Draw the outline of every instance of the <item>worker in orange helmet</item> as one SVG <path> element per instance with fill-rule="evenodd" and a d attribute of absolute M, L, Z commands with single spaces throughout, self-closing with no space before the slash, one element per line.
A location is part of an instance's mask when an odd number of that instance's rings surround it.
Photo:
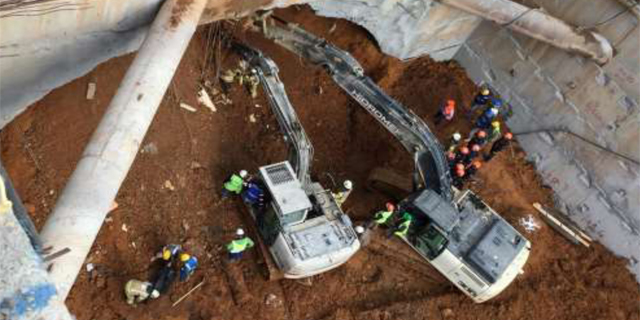
<path fill-rule="evenodd" d="M 461 162 L 469 155 L 470 151 L 468 147 L 466 146 L 462 146 L 464 147 L 459 148 L 458 152 L 456 152 L 455 163 Z"/>
<path fill-rule="evenodd" d="M 476 144 L 482 147 L 487 141 L 487 132 L 484 130 L 478 130 L 468 143 L 471 145 L 472 145 Z"/>
<path fill-rule="evenodd" d="M 448 100 L 447 100 L 445 105 L 440 108 L 436 114 L 434 120 L 434 122 L 437 126 L 443 119 L 448 122 L 452 121 L 455 114 L 455 101 L 450 99 Z"/>
<path fill-rule="evenodd" d="M 455 187 L 459 189 L 461 189 L 463 185 L 464 179 L 466 173 L 464 167 L 465 166 L 461 164 L 457 164 L 456 167 L 453 177 L 452 182 Z"/>
<path fill-rule="evenodd" d="M 465 180 L 472 178 L 477 172 L 480 168 L 481 168 L 482 164 L 480 161 L 476 160 L 477 161 L 473 161 L 470 165 L 468 165 L 465 171 L 464 181 Z"/>
<path fill-rule="evenodd" d="M 501 138 L 494 142 L 490 150 L 489 154 L 484 157 L 486 162 L 492 159 L 496 154 L 497 153 L 501 151 L 508 146 L 511 142 L 513 138 L 513 134 L 510 132 L 506 132 Z"/>

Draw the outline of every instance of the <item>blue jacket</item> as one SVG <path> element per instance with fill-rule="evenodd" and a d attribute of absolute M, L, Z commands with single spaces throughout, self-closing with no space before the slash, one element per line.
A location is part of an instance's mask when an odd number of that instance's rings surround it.
<path fill-rule="evenodd" d="M 180 280 L 183 281 L 194 272 L 197 267 L 198 263 L 197 257 L 191 256 L 183 265 L 180 270 Z"/>

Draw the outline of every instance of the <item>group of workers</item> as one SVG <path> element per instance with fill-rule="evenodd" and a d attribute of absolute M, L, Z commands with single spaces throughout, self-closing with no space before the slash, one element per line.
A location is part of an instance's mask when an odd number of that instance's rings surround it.
<path fill-rule="evenodd" d="M 126 284 L 124 289 L 126 298 L 128 304 L 133 305 L 141 302 L 149 298 L 156 299 L 162 294 L 166 293 L 178 275 L 181 282 L 187 281 L 194 272 L 198 265 L 198 261 L 196 257 L 186 252 L 181 245 L 175 244 L 169 244 L 164 246 L 160 252 L 155 256 L 153 260 L 161 260 L 161 265 L 159 271 L 153 282 L 136 280 L 136 279 L 129 280 Z"/>
<path fill-rule="evenodd" d="M 463 184 L 475 175 L 482 166 L 482 160 L 489 161 L 499 152 L 507 147 L 513 139 L 513 135 L 510 131 L 503 134 L 498 116 L 506 113 L 502 99 L 493 95 L 489 88 L 482 88 L 475 98 L 467 114 L 467 120 L 472 121 L 474 125 L 467 139 L 463 140 L 460 132 L 455 132 L 450 139 L 447 151 L 447 156 L 451 172 L 453 185 L 458 188 L 462 188 Z M 447 100 L 444 106 L 440 108 L 434 120 L 437 126 L 444 119 L 449 122 L 453 120 L 455 112 L 455 100 Z M 488 148 L 488 144 L 492 144 L 487 154 L 482 155 L 482 150 Z"/>

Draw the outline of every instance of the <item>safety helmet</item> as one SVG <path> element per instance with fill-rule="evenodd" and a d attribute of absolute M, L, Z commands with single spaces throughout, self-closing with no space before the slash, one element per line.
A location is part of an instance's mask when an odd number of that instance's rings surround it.
<path fill-rule="evenodd" d="M 492 127 L 495 128 L 500 128 L 500 124 L 499 121 L 493 121 L 491 124 Z"/>
<path fill-rule="evenodd" d="M 243 229 L 242 228 L 238 228 L 236 231 L 236 235 L 239 236 L 243 236 L 245 233 Z"/>
<path fill-rule="evenodd" d="M 455 132 L 452 136 L 453 140 L 456 141 L 460 141 L 461 139 L 461 134 L 459 132 Z"/>
<path fill-rule="evenodd" d="M 387 202 L 386 205 L 386 209 L 389 211 L 393 211 L 395 210 L 395 206 L 390 202 Z"/>
<path fill-rule="evenodd" d="M 254 68 L 252 68 L 251 71 L 252 74 L 257 74 L 257 70 Z"/>
<path fill-rule="evenodd" d="M 460 148 L 460 152 L 464 155 L 470 154 L 468 153 L 470 152 L 468 148 L 468 147 L 465 146 L 465 147 Z"/>
<path fill-rule="evenodd" d="M 360 234 L 364 233 L 365 230 L 364 227 L 360 226 L 356 226 L 355 229 L 356 233 Z"/>
<path fill-rule="evenodd" d="M 490 95 L 490 90 L 487 88 L 482 88 L 480 93 L 483 95 L 488 96 L 486 95 Z"/>
<path fill-rule="evenodd" d="M 464 169 L 460 170 L 456 170 L 456 175 L 459 177 L 461 177 L 465 175 L 465 173 Z"/>
<path fill-rule="evenodd" d="M 159 291 L 155 289 L 153 289 L 150 296 L 151 296 L 151 298 L 155 299 L 159 297 L 160 295 Z"/>
<path fill-rule="evenodd" d="M 494 108 L 492 108 L 489 110 L 493 115 L 497 115 L 499 112 L 498 108 L 492 107 Z"/>
<path fill-rule="evenodd" d="M 343 184 L 344 188 L 348 190 L 351 190 L 353 186 L 353 183 L 349 180 L 345 180 Z"/>
<path fill-rule="evenodd" d="M 456 167 L 456 171 L 464 170 L 464 165 L 461 163 L 457 163 L 455 169 Z"/>
<path fill-rule="evenodd" d="M 472 147 L 472 150 L 475 152 L 479 152 L 480 150 L 480 146 L 476 144 L 475 143 Z"/>
<path fill-rule="evenodd" d="M 182 253 L 180 256 L 180 261 L 185 262 L 189 260 L 190 259 L 190 255 L 186 253 Z"/>
<path fill-rule="evenodd" d="M 505 135 L 505 138 L 509 140 L 511 140 L 513 138 L 513 134 L 511 132 L 507 132 Z"/>
<path fill-rule="evenodd" d="M 240 169 L 239 174 L 241 178 L 245 178 L 248 174 L 249 173 L 245 170 L 241 170 Z"/>
<path fill-rule="evenodd" d="M 491 100 L 491 103 L 493 107 L 500 108 L 502 105 L 502 100 L 497 98 L 495 98 Z"/>
<path fill-rule="evenodd" d="M 474 161 L 472 165 L 477 169 L 480 169 L 482 165 L 480 161 Z"/>
<path fill-rule="evenodd" d="M 455 101 L 451 99 L 448 99 L 447 101 L 447 105 L 455 106 Z"/>
<path fill-rule="evenodd" d="M 452 152 L 448 152 L 447 155 L 448 159 L 451 160 L 455 159 L 455 154 Z"/>
<path fill-rule="evenodd" d="M 162 254 L 162 258 L 165 260 L 170 260 L 170 259 L 172 255 L 170 250 L 166 248 L 164 248 Z"/>
<path fill-rule="evenodd" d="M 486 133 L 484 130 L 479 130 L 476 135 L 480 138 L 485 138 L 487 134 Z"/>

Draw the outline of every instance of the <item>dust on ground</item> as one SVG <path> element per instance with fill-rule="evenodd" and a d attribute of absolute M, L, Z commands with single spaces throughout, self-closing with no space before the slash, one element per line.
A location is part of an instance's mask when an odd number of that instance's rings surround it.
<path fill-rule="evenodd" d="M 97 266 L 93 274 L 82 271 L 66 303 L 79 320 L 102 319 L 206 320 L 215 319 L 600 319 L 640 320 L 638 285 L 622 261 L 597 244 L 590 249 L 572 245 L 545 225 L 535 233 L 526 234 L 534 246 L 524 273 L 500 296 L 483 304 L 474 304 L 427 264 L 417 258 L 399 241 L 377 236 L 371 244 L 338 269 L 313 277 L 310 284 L 291 280 L 266 282 L 255 252 L 250 252 L 240 264 L 226 265 L 223 245 L 233 237 L 234 229 L 242 224 L 237 202 L 219 199 L 222 182 L 230 172 L 242 169 L 256 170 L 258 166 L 283 160 L 287 152 L 263 94 L 253 101 L 242 87 L 230 88 L 231 105 L 218 105 L 215 113 L 200 106 L 195 114 L 179 107 L 180 101 L 197 107 L 196 94 L 204 80 L 215 78 L 215 66 L 206 59 L 208 30 L 205 26 L 192 41 L 142 145 L 145 151 L 139 154 L 118 195 L 119 208 L 108 215 L 87 261 Z M 331 187 L 327 172 L 336 180 L 353 179 L 356 188 L 344 207 L 355 220 L 366 219 L 387 200 L 363 187 L 371 169 L 384 165 L 408 173 L 412 161 L 398 143 L 375 120 L 343 93 L 321 69 L 308 64 L 257 34 L 236 30 L 236 36 L 276 60 L 289 96 L 316 150 L 312 168 L 314 178 Z M 50 93 L 1 131 L 2 159 L 39 229 L 44 223 L 133 57 L 127 56 L 106 62 L 87 75 Z M 437 63 L 425 57 L 404 63 L 381 54 L 366 32 L 348 22 L 316 17 L 308 8 L 290 8 L 276 13 L 351 52 L 380 86 L 428 122 L 443 142 L 454 130 L 468 131 L 469 124 L 460 115 L 452 125 L 433 128 L 432 116 L 444 100 L 450 98 L 467 107 L 477 89 L 455 62 Z M 524 234 L 517 221 L 528 214 L 538 217 L 530 203 L 552 204 L 551 191 L 543 185 L 519 146 L 506 150 L 483 167 L 476 181 L 469 186 Z M 176 283 L 171 293 L 134 308 L 127 305 L 122 294 L 125 282 L 132 278 L 147 279 L 155 270 L 149 259 L 166 243 L 182 243 L 200 259 L 200 267 L 187 283 Z M 222 70 L 236 66 L 237 56 L 224 50 L 219 53 Z M 179 305 L 172 308 L 172 303 L 202 280 L 206 284 Z M 98 89 L 95 100 L 84 100 L 87 83 L 96 82 Z"/>

